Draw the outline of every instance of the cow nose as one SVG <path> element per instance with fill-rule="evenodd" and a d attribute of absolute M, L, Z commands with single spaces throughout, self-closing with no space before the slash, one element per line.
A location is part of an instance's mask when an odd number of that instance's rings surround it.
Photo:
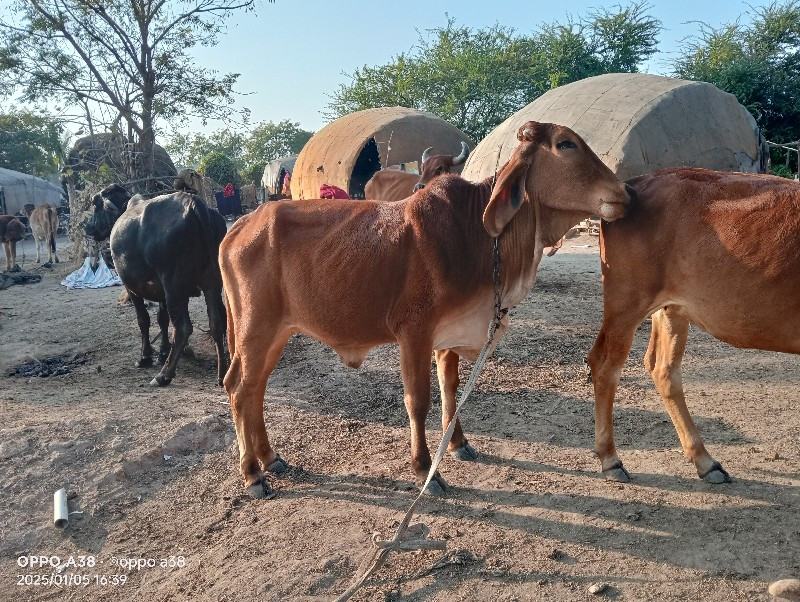
<path fill-rule="evenodd" d="M 635 189 L 631 186 L 629 184 L 625 184 L 625 189 L 631 201 L 635 200 L 637 195 Z"/>

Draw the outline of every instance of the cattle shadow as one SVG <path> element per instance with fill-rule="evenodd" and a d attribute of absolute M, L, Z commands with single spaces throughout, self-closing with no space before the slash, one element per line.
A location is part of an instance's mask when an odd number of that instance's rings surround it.
<path fill-rule="evenodd" d="M 427 522 L 434 516 L 458 521 L 467 530 L 482 525 L 589 548 L 601 552 L 613 552 L 679 568 L 702 571 L 715 576 L 747 579 L 774 580 L 786 576 L 786 570 L 800 563 L 800 550 L 790 532 L 776 539 L 775 521 L 792 521 L 792 508 L 800 496 L 800 488 L 743 480 L 729 485 L 727 494 L 757 501 L 754 505 L 731 504 L 713 506 L 673 505 L 660 501 L 622 500 L 593 495 L 569 493 L 557 494 L 483 489 L 453 485 L 447 499 L 424 498 L 414 521 Z M 409 482 L 375 477 L 329 477 L 306 471 L 297 474 L 291 468 L 286 478 L 304 482 L 303 490 L 281 489 L 280 495 L 293 499 L 309 497 L 371 505 L 398 512 L 398 521 L 416 494 Z M 688 480 L 660 475 L 644 475 L 643 481 L 654 479 L 672 481 L 668 489 L 689 490 Z M 568 581 L 603 581 L 625 582 L 625 577 L 606 575 L 592 577 L 569 575 Z M 504 579 L 523 580 L 553 579 L 553 572 L 505 575 Z M 748 545 L 742 545 L 740 533 L 748 533 Z M 389 536 L 394 525 L 387 525 L 384 535 Z M 563 515 L 571 515 L 572 521 L 558 520 Z M 442 534 L 434 532 L 431 537 L 439 538 Z M 447 545 L 458 547 L 456 541 Z"/>

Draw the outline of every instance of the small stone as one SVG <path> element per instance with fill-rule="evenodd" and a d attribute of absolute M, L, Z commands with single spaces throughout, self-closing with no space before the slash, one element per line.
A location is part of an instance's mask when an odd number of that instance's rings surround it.
<path fill-rule="evenodd" d="M 561 550 L 557 549 L 553 549 L 548 555 L 547 557 L 552 560 L 559 560 L 564 559 L 565 555 Z"/>
<path fill-rule="evenodd" d="M 790 602 L 800 602 L 800 579 L 784 579 L 772 583 L 768 589 L 769 594 L 773 596 L 778 600 Z"/>
<path fill-rule="evenodd" d="M 609 585 L 605 583 L 597 583 L 592 585 L 588 588 L 588 592 L 593 595 L 599 595 L 606 591 Z"/>

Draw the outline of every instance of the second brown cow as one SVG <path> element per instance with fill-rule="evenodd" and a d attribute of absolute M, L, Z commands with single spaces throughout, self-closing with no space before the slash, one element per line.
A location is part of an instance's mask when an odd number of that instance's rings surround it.
<path fill-rule="evenodd" d="M 800 354 L 800 184 L 780 177 L 685 168 L 663 170 L 628 181 L 638 195 L 625 220 L 602 224 L 601 249 L 604 297 L 604 322 L 589 356 L 596 399 L 596 449 L 604 473 L 609 480 L 627 481 L 630 477 L 616 451 L 612 414 L 614 398 L 622 369 L 640 323 L 652 314 L 652 333 L 644 361 L 672 419 L 685 454 L 701 478 L 714 484 L 731 480 L 719 462 L 709 454 L 686 406 L 680 369 L 691 323 L 699 326 L 718 339 L 738 347 Z"/>
<path fill-rule="evenodd" d="M 414 192 L 423 188 L 434 178 L 447 173 L 451 173 L 452 168 L 462 165 L 466 160 L 469 154 L 468 144 L 461 142 L 462 148 L 459 155 L 431 155 L 432 146 L 426 149 L 422 153 L 419 175 L 407 172 L 387 169 L 381 170 L 375 173 L 365 186 L 365 195 L 367 199 L 390 201 L 398 201 L 411 196 Z"/>

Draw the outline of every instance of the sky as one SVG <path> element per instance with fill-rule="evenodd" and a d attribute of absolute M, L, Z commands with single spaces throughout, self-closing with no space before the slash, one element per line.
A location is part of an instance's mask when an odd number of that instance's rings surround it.
<path fill-rule="evenodd" d="M 239 12 L 228 20 L 226 32 L 215 47 L 194 49 L 190 52 L 202 64 L 221 73 L 241 73 L 236 90 L 242 94 L 236 104 L 251 109 L 251 124 L 288 119 L 311 131 L 319 130 L 326 122 L 322 115 L 329 102 L 329 96 L 359 67 L 385 64 L 398 54 L 410 49 L 419 38 L 418 31 L 445 26 L 448 15 L 456 19 L 456 23 L 478 29 L 498 23 L 527 35 L 545 23 L 566 22 L 569 16 L 576 18 L 587 15 L 593 8 L 627 6 L 626 2 L 602 0 L 555 2 L 496 0 L 429 1 L 423 0 L 405 0 L 401 2 L 341 0 L 257 0 L 256 13 Z M 641 70 L 668 76 L 669 69 L 665 61 L 676 54 L 683 40 L 698 33 L 702 22 L 714 27 L 735 21 L 754 7 L 768 5 L 768 0 L 655 0 L 650 3 L 649 15 L 660 20 L 664 29 L 659 37 L 659 51 Z M 225 126 L 213 121 L 204 126 L 198 122 L 185 124 L 195 131 L 208 134 Z"/>

